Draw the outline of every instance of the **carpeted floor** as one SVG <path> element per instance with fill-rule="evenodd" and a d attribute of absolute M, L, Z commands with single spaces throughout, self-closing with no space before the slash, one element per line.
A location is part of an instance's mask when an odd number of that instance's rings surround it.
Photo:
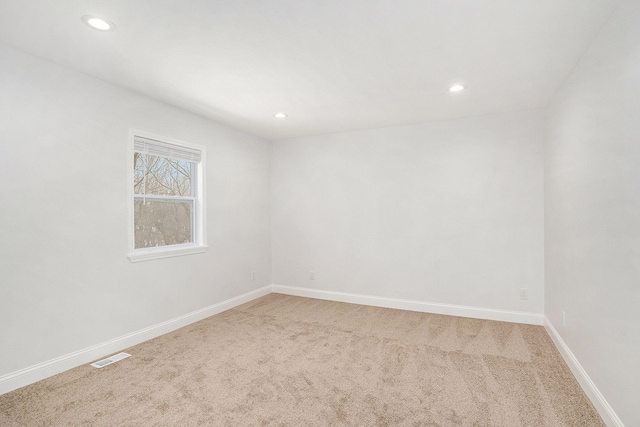
<path fill-rule="evenodd" d="M 147 426 L 151 425 L 266 426 L 604 426 L 542 327 L 386 309 L 272 294 L 174 332 L 125 350 L 133 356 L 100 369 L 85 365 L 15 391 L 0 397 L 0 426 Z"/>

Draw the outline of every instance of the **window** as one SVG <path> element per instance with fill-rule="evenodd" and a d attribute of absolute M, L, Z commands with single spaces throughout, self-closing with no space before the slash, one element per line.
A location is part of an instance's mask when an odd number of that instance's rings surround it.
<path fill-rule="evenodd" d="M 130 205 L 131 229 L 129 259 L 136 261 L 201 252 L 205 251 L 204 232 L 203 168 L 204 158 L 204 148 L 193 145 L 132 131 L 133 149 L 130 176 L 131 201 Z"/>

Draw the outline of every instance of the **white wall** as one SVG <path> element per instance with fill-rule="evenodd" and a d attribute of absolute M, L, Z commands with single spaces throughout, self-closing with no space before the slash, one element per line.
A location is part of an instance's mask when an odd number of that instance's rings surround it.
<path fill-rule="evenodd" d="M 270 283 L 269 143 L 180 110 L 0 45 L 0 324 L 0 376 L 180 316 Z M 131 264 L 127 257 L 127 149 L 129 127 L 207 146 L 206 194 L 209 249 L 207 253 Z M 251 271 L 257 271 L 257 281 L 251 281 Z"/>
<path fill-rule="evenodd" d="M 639 425 L 640 377 L 637 360 L 640 349 L 640 255 L 640 24 L 640 1 L 627 1 L 620 7 L 573 72 L 544 117 L 543 112 L 522 112 L 274 142 L 268 142 L 0 45 L 0 376 L 141 329 L 271 283 L 396 298 L 538 313 L 544 310 L 556 329 L 626 425 Z M 127 260 L 127 138 L 130 127 L 207 146 L 208 253 L 132 264 Z M 519 300 L 519 288 L 529 288 L 529 301 Z M 562 326 L 561 311 L 566 312 L 567 326 Z"/>
<path fill-rule="evenodd" d="M 538 313 L 543 313 L 543 160 L 544 115 L 542 111 L 504 114 L 408 126 L 280 141 L 272 143 L 272 218 L 273 282 L 277 284 L 402 299 Z M 520 300 L 519 288 L 529 288 L 529 301 Z M 309 271 L 316 271 L 316 280 L 310 280 Z"/>
<path fill-rule="evenodd" d="M 640 425 L 640 308 L 640 1 L 627 1 L 620 6 L 583 57 L 558 94 L 549 110 L 549 133 L 546 147 L 545 170 L 545 216 L 546 314 L 572 352 L 627 427 Z M 566 327 L 562 326 L 561 310 L 566 313 Z"/>

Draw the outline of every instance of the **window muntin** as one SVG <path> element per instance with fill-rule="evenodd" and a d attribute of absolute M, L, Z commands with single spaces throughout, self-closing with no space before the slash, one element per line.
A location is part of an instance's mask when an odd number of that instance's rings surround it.
<path fill-rule="evenodd" d="M 134 261 L 137 255 L 144 259 L 156 258 L 155 253 L 165 256 L 173 254 L 193 253 L 196 248 L 204 248 L 203 223 L 202 177 L 203 149 L 192 145 L 134 135 L 133 166 L 131 183 L 133 196 L 131 212 L 132 218 L 132 240 L 130 258 Z"/>

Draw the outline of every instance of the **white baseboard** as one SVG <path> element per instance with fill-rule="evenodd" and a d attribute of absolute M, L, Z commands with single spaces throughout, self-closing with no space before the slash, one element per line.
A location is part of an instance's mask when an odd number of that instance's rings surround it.
<path fill-rule="evenodd" d="M 272 292 L 272 287 L 269 285 L 187 314 L 131 333 L 123 336 L 40 363 L 0 377 L 0 394 L 3 394 L 81 365 L 105 357 L 129 347 L 157 337 L 211 316 L 266 295 Z"/>
<path fill-rule="evenodd" d="M 273 292 L 283 294 L 335 301 L 390 308 L 464 317 L 538 325 L 543 325 L 543 314 L 502 310 L 456 305 L 426 302 L 373 296 L 349 293 L 329 291 L 273 284 L 272 288 Z"/>
<path fill-rule="evenodd" d="M 622 422 L 596 386 L 580 363 L 561 337 L 549 319 L 545 315 L 544 320 L 544 326 L 558 350 L 574 375 L 584 391 L 603 420 L 608 427 L 624 427 Z"/>

